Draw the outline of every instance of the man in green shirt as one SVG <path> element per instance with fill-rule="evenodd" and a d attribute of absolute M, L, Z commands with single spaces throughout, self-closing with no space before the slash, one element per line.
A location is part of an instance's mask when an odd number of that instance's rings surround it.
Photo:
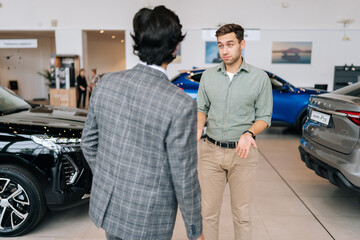
<path fill-rule="evenodd" d="M 245 48 L 244 29 L 236 24 L 227 24 L 217 30 L 216 35 L 218 42 L 219 53 L 222 60 L 221 64 L 205 71 L 202 76 L 197 98 L 198 103 L 197 124 L 197 137 L 199 142 L 206 122 L 207 120 L 207 138 L 200 145 L 200 180 L 202 196 L 203 231 L 207 240 L 218 240 L 219 219 L 224 189 L 227 182 L 229 182 L 234 227 L 235 239 L 248 240 L 252 237 L 251 224 L 251 211 L 252 193 L 257 165 L 259 159 L 255 137 L 270 126 L 272 111 L 272 93 L 270 80 L 265 72 L 246 63 L 241 56 L 241 52 Z"/>

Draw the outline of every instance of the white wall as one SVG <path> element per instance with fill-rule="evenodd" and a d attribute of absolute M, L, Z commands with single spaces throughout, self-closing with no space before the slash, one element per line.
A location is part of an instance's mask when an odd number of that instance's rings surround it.
<path fill-rule="evenodd" d="M 36 37 L 38 40 L 38 48 L 26 49 L 0 49 L 0 82 L 1 86 L 8 87 L 8 80 L 17 80 L 19 87 L 19 94 L 22 98 L 30 100 L 34 98 L 48 98 L 48 92 L 45 79 L 36 73 L 41 72 L 45 69 L 49 69 L 50 64 L 49 59 L 50 54 L 55 53 L 54 37 Z M 29 38 L 29 36 L 23 36 L 15 35 L 17 36 L 6 35 L 6 38 Z M 4 38 L 4 35 L 0 34 L 0 38 Z M 10 56 L 9 60 L 6 56 Z"/>
<path fill-rule="evenodd" d="M 55 31 L 56 51 L 56 55 L 78 55 L 80 59 L 80 67 L 83 67 L 83 34 L 81 29 L 58 29 Z"/>
<path fill-rule="evenodd" d="M 356 21 L 349 28 L 360 29 L 360 15 L 358 11 L 360 4 L 360 0 L 242 0 L 224 0 L 220 1 L 210 0 L 139 0 L 135 1 L 121 0 L 104 0 L 100 1 L 78 0 L 64 0 L 60 1 L 54 0 L 2 0 L 2 8 L 0 8 L 0 29 L 37 29 L 52 28 L 50 24 L 52 19 L 58 19 L 58 28 L 73 29 L 129 29 L 135 12 L 140 8 L 149 5 L 155 6 L 163 4 L 172 9 L 177 13 L 186 29 L 196 29 L 214 27 L 226 22 L 236 22 L 240 23 L 248 28 L 277 29 L 338 29 L 342 26 L 336 22 L 342 18 L 352 18 Z M 288 8 L 282 8 L 282 2 L 288 3 Z"/>
<path fill-rule="evenodd" d="M 247 41 L 245 49 L 245 60 L 256 67 L 264 69 L 274 73 L 296 86 L 303 87 L 314 87 L 314 84 L 328 84 L 328 90 L 333 90 L 334 70 L 334 65 L 360 65 L 360 47 L 358 43 L 360 42 L 360 30 L 353 30 L 347 33 L 351 37 L 351 41 L 342 41 L 343 32 L 340 30 L 261 30 L 261 37 L 260 41 Z M 168 75 L 171 78 L 178 74 L 178 70 L 191 69 L 194 67 L 202 68 L 206 68 L 217 65 L 211 64 L 205 64 L 205 43 L 202 39 L 202 30 L 185 30 L 187 35 L 182 44 L 181 64 L 173 63 L 168 66 Z M 272 41 L 305 41 L 312 42 L 312 53 L 311 64 L 271 64 L 272 46 Z M 132 54 L 132 50 L 126 54 L 127 62 L 127 67 L 131 69 L 138 61 L 137 57 Z M 127 48 L 131 48 L 131 43 L 130 32 L 126 32 Z"/>
<path fill-rule="evenodd" d="M 132 40 L 130 36 L 133 15 L 141 8 L 150 5 L 154 6 L 163 4 L 176 12 L 179 16 L 187 35 L 182 48 L 182 64 L 170 64 L 168 71 L 170 77 L 176 75 L 178 70 L 187 69 L 194 67 L 208 67 L 212 65 L 205 65 L 205 44 L 201 38 L 201 28 L 215 28 L 220 24 L 231 22 L 239 23 L 246 28 L 261 28 L 261 40 L 256 42 L 248 42 L 245 55 L 246 61 L 260 68 L 264 68 L 277 74 L 297 86 L 312 86 L 316 83 L 328 84 L 330 90 L 332 89 L 334 69 L 335 65 L 351 64 L 360 65 L 360 60 L 358 56 L 360 52 L 360 15 L 358 11 L 360 4 L 360 0 L 257 0 L 225 0 L 221 1 L 209 0 L 140 0 L 136 1 L 116 0 L 106 0 L 98 1 L 78 0 L 74 1 L 66 0 L 61 1 L 49 0 L 1 0 L 3 8 L 0 8 L 0 30 L 56 30 L 56 52 L 61 55 L 66 53 L 82 55 L 84 46 L 81 31 L 99 29 L 126 30 L 126 40 L 125 44 L 126 58 L 126 69 L 134 66 L 138 60 L 132 53 Z M 313 41 L 311 65 L 297 64 L 271 64 L 271 49 L 273 41 Z M 343 27 L 337 20 L 349 18 L 355 21 L 347 27 L 351 41 L 345 42 L 341 41 L 343 34 Z M 54 27 L 50 24 L 53 19 L 57 19 L 58 25 Z M 288 4 L 287 8 L 282 7 L 283 2 Z M 80 59 L 82 67 L 84 59 Z"/>
<path fill-rule="evenodd" d="M 334 30 L 262 30 L 262 40 L 259 42 L 248 42 L 247 49 L 245 56 L 247 60 L 257 66 L 270 71 L 278 75 L 296 86 L 310 86 L 314 87 L 314 84 L 328 84 L 328 90 L 333 90 L 334 72 L 334 65 L 360 65 L 360 57 L 359 59 L 360 48 L 359 44 L 360 40 L 360 31 L 351 31 L 347 34 L 351 37 L 351 41 L 342 41 L 343 32 Z M 273 41 L 308 41 L 312 42 L 312 53 L 311 64 L 271 64 L 271 49 Z"/>

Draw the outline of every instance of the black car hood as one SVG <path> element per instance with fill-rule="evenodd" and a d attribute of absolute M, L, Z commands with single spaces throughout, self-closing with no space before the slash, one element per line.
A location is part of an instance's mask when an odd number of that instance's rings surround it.
<path fill-rule="evenodd" d="M 58 135 L 64 133 L 63 135 L 67 135 L 66 132 L 73 131 L 72 133 L 81 133 L 84 126 L 87 115 L 87 111 L 79 109 L 49 106 L 39 106 L 29 110 L 23 111 L 16 113 L 0 116 L 0 128 L 4 131 L 10 132 L 30 134 L 35 133 L 39 134 L 44 133 L 52 135 Z"/>

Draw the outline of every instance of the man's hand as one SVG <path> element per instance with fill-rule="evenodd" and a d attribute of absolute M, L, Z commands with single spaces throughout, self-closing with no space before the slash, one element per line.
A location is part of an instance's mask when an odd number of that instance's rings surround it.
<path fill-rule="evenodd" d="M 256 143 L 255 141 L 250 133 L 244 133 L 239 139 L 238 144 L 236 148 L 236 151 L 240 158 L 247 158 L 251 145 L 253 145 L 256 149 L 257 147 Z"/>
<path fill-rule="evenodd" d="M 196 240 L 205 240 L 204 234 L 202 232 L 201 236 Z"/>
<path fill-rule="evenodd" d="M 83 91 L 85 91 L 85 88 L 82 86 L 80 86 L 80 89 Z"/>

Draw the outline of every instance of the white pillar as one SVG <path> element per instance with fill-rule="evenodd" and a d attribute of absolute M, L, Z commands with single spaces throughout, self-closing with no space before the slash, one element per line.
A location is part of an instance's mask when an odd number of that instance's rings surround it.
<path fill-rule="evenodd" d="M 60 29 L 55 31 L 56 54 L 57 55 L 78 55 L 80 59 L 80 65 L 81 69 L 84 65 L 83 56 L 83 39 L 82 30 L 80 29 Z"/>
<path fill-rule="evenodd" d="M 132 68 L 139 63 L 140 60 L 139 60 L 138 56 L 134 55 L 133 50 L 133 46 L 134 42 L 130 34 L 132 33 L 132 31 L 128 29 L 125 32 L 125 47 L 126 65 L 126 69 L 130 69 Z"/>

